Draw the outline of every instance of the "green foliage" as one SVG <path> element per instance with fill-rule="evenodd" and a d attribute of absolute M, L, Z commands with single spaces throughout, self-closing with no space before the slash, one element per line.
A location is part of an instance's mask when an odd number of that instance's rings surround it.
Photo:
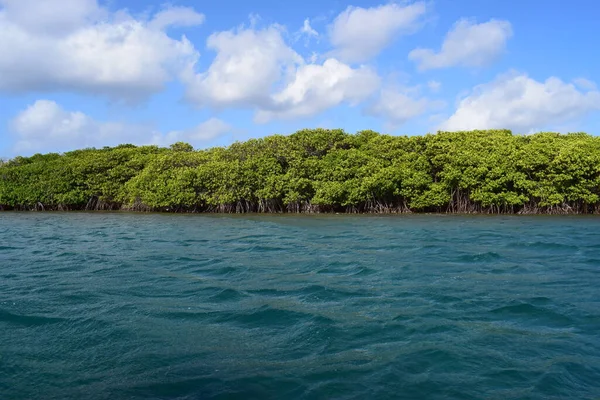
<path fill-rule="evenodd" d="M 289 136 L 277 135 L 235 143 L 228 147 L 196 151 L 187 143 L 179 142 L 168 147 L 122 145 L 112 148 L 78 150 L 62 154 L 38 154 L 0 162 L 0 207 L 4 209 L 64 209 L 123 209 L 192 212 L 402 212 L 583 213 L 600 212 L 600 138 L 582 133 L 561 134 L 545 132 L 527 136 L 515 135 L 506 130 L 458 132 L 440 132 L 423 136 L 389 136 L 366 130 L 352 135 L 340 130 L 300 130 Z"/>
<path fill-rule="evenodd" d="M 187 143 L 183 142 L 177 142 L 173 144 L 170 147 L 171 150 L 177 152 L 190 152 L 194 150 L 193 146 Z"/>

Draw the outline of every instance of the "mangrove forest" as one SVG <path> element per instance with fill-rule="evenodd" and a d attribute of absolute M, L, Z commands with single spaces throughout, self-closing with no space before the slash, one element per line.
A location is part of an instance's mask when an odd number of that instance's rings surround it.
<path fill-rule="evenodd" d="M 520 136 L 507 130 L 444 132 L 419 136 L 396 136 L 380 134 L 369 130 L 351 134 L 335 129 L 300 130 L 290 135 L 276 135 L 235 143 L 230 146 L 196 150 L 189 144 L 180 142 L 169 147 L 124 145 L 14 158 L 0 163 L 0 209 L 5 210 L 109 210 L 244 213 L 248 212 L 289 213 L 316 212 L 372 213 L 433 212 L 454 213 L 600 213 L 600 137 L 582 133 L 563 134 L 547 132 Z"/>

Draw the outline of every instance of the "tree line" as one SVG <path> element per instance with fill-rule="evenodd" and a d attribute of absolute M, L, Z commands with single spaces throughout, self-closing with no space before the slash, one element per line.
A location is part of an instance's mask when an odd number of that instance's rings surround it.
<path fill-rule="evenodd" d="M 0 207 L 4 210 L 112 210 L 243 213 L 248 212 L 329 212 L 374 213 L 424 212 L 479 213 L 600 213 L 600 138 L 583 133 L 562 134 L 545 132 L 529 135 L 517 135 L 508 130 L 441 132 L 419 136 L 390 136 L 367 130 L 352 135 L 341 130 L 314 129 L 298 131 L 290 135 L 275 135 L 203 150 L 194 150 L 191 145 L 179 142 L 168 147 L 123 145 L 13 158 L 0 164 Z"/>

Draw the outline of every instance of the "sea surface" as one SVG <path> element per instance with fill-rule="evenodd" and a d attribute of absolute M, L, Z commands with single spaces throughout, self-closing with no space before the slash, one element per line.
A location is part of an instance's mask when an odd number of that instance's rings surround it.
<path fill-rule="evenodd" d="M 600 399 L 600 217 L 410 215 L 406 216 L 271 216 L 267 215 L 233 216 L 107 213 L 0 213 L 0 399 L 537 399 Z"/>

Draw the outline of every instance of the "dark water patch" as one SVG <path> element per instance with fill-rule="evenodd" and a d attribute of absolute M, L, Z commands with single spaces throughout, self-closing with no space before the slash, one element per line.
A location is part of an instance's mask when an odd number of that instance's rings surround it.
<path fill-rule="evenodd" d="M 66 321 L 65 319 L 61 318 L 50 317 L 38 315 L 29 315 L 17 313 L 10 312 L 4 309 L 0 309 L 0 323 L 6 323 L 12 325 L 18 325 L 30 327 L 42 326 L 44 325 L 62 323 Z"/>
<path fill-rule="evenodd" d="M 500 259 L 503 257 L 499 253 L 495 252 L 485 252 L 481 253 L 462 255 L 455 260 L 461 263 L 471 263 L 492 262 Z"/>
<path fill-rule="evenodd" d="M 551 298 L 543 296 L 538 296 L 540 297 L 532 297 L 527 299 L 527 302 L 534 305 L 545 305 L 553 303 Z"/>
<path fill-rule="evenodd" d="M 133 241 L 138 239 L 136 237 L 126 236 L 117 236 L 116 239 L 120 241 Z"/>
<path fill-rule="evenodd" d="M 544 395 L 549 396 L 557 396 L 558 393 L 563 396 L 567 396 L 575 390 L 581 393 L 582 398 L 594 398 L 588 396 L 598 396 L 598 378 L 600 375 L 600 370 L 591 366 L 575 363 L 558 363 L 552 365 L 550 370 L 541 375 L 537 380 L 534 389 Z"/>
<path fill-rule="evenodd" d="M 271 297 L 280 298 L 284 298 L 296 293 L 295 291 L 282 290 L 265 288 L 266 289 L 248 289 L 246 292 L 249 294 L 254 295 L 258 297 L 263 297 L 263 296 L 267 298 Z"/>
<path fill-rule="evenodd" d="M 0 245 L 0 251 L 5 251 L 18 250 L 22 249 L 22 247 L 10 246 L 4 245 Z"/>
<path fill-rule="evenodd" d="M 492 371 L 484 373 L 483 377 L 488 379 L 492 382 L 506 382 L 508 381 L 513 382 L 516 384 L 530 384 L 539 380 L 544 373 L 542 370 L 524 369 L 521 370 L 513 368 L 492 368 Z"/>
<path fill-rule="evenodd" d="M 204 244 L 209 243 L 212 241 L 209 239 L 185 239 L 180 242 L 183 243 L 191 245 L 195 245 L 200 244 L 200 245 Z"/>
<path fill-rule="evenodd" d="M 70 259 L 78 256 L 78 253 L 72 252 L 61 252 L 59 253 L 54 255 L 54 257 L 59 258 L 68 258 Z"/>
<path fill-rule="evenodd" d="M 207 274 L 215 276 L 226 276 L 238 273 L 239 272 L 239 268 L 232 266 L 223 266 L 225 267 L 217 268 L 211 268 L 208 272 L 207 270 Z"/>
<path fill-rule="evenodd" d="M 179 256 L 181 257 L 177 257 L 176 260 L 178 262 L 191 262 L 202 261 L 193 257 L 185 256 Z"/>
<path fill-rule="evenodd" d="M 288 328 L 293 329 L 294 325 L 298 324 L 311 319 L 313 315 L 294 311 L 279 309 L 267 306 L 263 306 L 258 309 L 254 310 L 249 313 L 242 313 L 230 314 L 226 319 L 231 322 L 250 328 L 269 328 L 284 329 Z"/>
<path fill-rule="evenodd" d="M 573 319 L 567 315 L 553 311 L 547 308 L 527 303 L 518 303 L 501 307 L 490 311 L 491 313 L 508 317 L 516 317 L 524 320 L 540 322 L 554 326 L 568 326 L 573 324 Z"/>
<path fill-rule="evenodd" d="M 223 302 L 238 301 L 248 296 L 236 290 L 227 288 L 223 290 L 217 294 L 209 297 L 208 300 L 216 302 Z"/>
<path fill-rule="evenodd" d="M 581 260 L 583 264 L 591 265 L 595 267 L 600 266 L 600 258 L 585 258 Z M 598 270 L 594 270 L 591 272 L 600 273 Z"/>

